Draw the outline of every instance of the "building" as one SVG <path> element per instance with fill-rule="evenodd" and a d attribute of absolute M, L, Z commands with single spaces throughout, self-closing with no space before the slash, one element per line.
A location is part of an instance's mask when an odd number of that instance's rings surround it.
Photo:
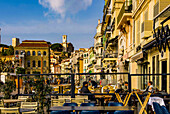
<path fill-rule="evenodd" d="M 96 53 L 95 55 L 96 61 L 95 67 L 96 71 L 96 73 L 100 73 L 102 69 L 102 61 L 103 47 L 103 37 L 101 32 L 102 22 L 101 24 L 100 20 L 98 20 L 98 24 L 96 28 L 96 35 L 94 37 L 94 49 Z"/>
<path fill-rule="evenodd" d="M 20 61 L 19 62 L 17 67 L 21 67 L 25 68 L 26 72 L 26 74 L 34 74 L 35 72 L 38 73 L 50 73 L 50 47 L 48 43 L 46 41 L 42 40 L 24 40 L 26 41 L 22 41 L 22 43 L 14 48 L 14 49 L 16 60 Z"/>
<path fill-rule="evenodd" d="M 15 47 L 19 45 L 20 43 L 20 42 L 19 38 L 12 38 L 12 46 Z"/>
<path fill-rule="evenodd" d="M 87 72 L 88 68 L 88 62 L 89 64 L 88 58 L 89 54 L 88 53 L 89 49 L 86 49 L 83 54 L 83 73 L 89 73 Z"/>

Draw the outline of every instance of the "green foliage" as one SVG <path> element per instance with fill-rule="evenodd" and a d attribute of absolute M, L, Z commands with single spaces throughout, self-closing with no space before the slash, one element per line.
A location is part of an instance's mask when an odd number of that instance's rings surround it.
<path fill-rule="evenodd" d="M 25 69 L 21 67 L 18 67 L 16 73 L 17 74 L 25 74 Z"/>
<path fill-rule="evenodd" d="M 14 55 L 14 50 L 13 45 L 12 47 L 10 44 L 9 49 L 5 50 L 5 53 L 8 55 Z"/>
<path fill-rule="evenodd" d="M 60 43 L 56 43 L 51 45 L 51 49 L 54 51 L 59 51 L 60 53 L 63 49 L 63 47 Z"/>
<path fill-rule="evenodd" d="M 7 80 L 4 85 L 0 86 L 2 87 L 2 91 L 4 94 L 4 99 L 10 99 L 11 93 L 16 89 L 16 85 L 14 81 Z"/>

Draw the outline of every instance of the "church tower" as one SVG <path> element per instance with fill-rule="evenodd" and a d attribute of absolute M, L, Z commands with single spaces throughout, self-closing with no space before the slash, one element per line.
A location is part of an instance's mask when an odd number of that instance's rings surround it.
<path fill-rule="evenodd" d="M 67 35 L 63 35 L 62 37 L 63 43 L 63 52 L 67 52 Z"/>

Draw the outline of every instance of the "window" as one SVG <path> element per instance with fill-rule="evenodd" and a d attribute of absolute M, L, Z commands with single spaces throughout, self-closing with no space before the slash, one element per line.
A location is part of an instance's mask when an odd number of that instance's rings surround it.
<path fill-rule="evenodd" d="M 43 55 L 46 55 L 46 51 L 45 52 L 44 50 Z"/>
<path fill-rule="evenodd" d="M 155 56 L 153 56 L 152 59 L 152 74 L 155 74 Z M 153 85 L 155 88 L 155 75 L 153 75 L 152 78 Z"/>
<path fill-rule="evenodd" d="M 156 58 L 156 73 L 159 74 L 159 55 L 157 55 Z M 159 76 L 156 76 L 156 86 L 158 89 L 160 84 L 159 83 Z"/>
<path fill-rule="evenodd" d="M 38 56 L 42 55 L 41 54 L 40 50 L 39 52 L 38 50 Z"/>
<path fill-rule="evenodd" d="M 86 54 L 84 54 L 84 57 L 86 57 Z"/>
<path fill-rule="evenodd" d="M 36 55 L 35 51 L 33 51 L 32 54 L 34 57 Z"/>
<path fill-rule="evenodd" d="M 27 56 L 30 56 L 30 51 L 27 51 Z"/>
<path fill-rule="evenodd" d="M 46 61 L 43 61 L 43 66 L 46 67 Z"/>
<path fill-rule="evenodd" d="M 36 63 L 34 59 L 32 62 L 32 67 L 36 67 Z"/>
<path fill-rule="evenodd" d="M 38 67 L 41 67 L 41 61 L 38 61 Z"/>
<path fill-rule="evenodd" d="M 27 67 L 30 67 L 30 61 L 27 61 Z"/>
<path fill-rule="evenodd" d="M 17 56 L 19 53 L 19 51 L 17 49 L 15 53 Z"/>

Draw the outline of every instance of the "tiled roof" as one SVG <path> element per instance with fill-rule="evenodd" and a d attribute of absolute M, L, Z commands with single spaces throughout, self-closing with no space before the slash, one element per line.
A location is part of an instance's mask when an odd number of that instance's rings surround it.
<path fill-rule="evenodd" d="M 24 42 L 47 42 L 43 40 L 23 40 L 25 41 L 21 41 Z"/>
<path fill-rule="evenodd" d="M 22 43 L 19 45 L 15 47 L 49 47 L 49 45 L 48 44 L 44 44 L 43 42 L 43 44 L 39 43 Z"/>

